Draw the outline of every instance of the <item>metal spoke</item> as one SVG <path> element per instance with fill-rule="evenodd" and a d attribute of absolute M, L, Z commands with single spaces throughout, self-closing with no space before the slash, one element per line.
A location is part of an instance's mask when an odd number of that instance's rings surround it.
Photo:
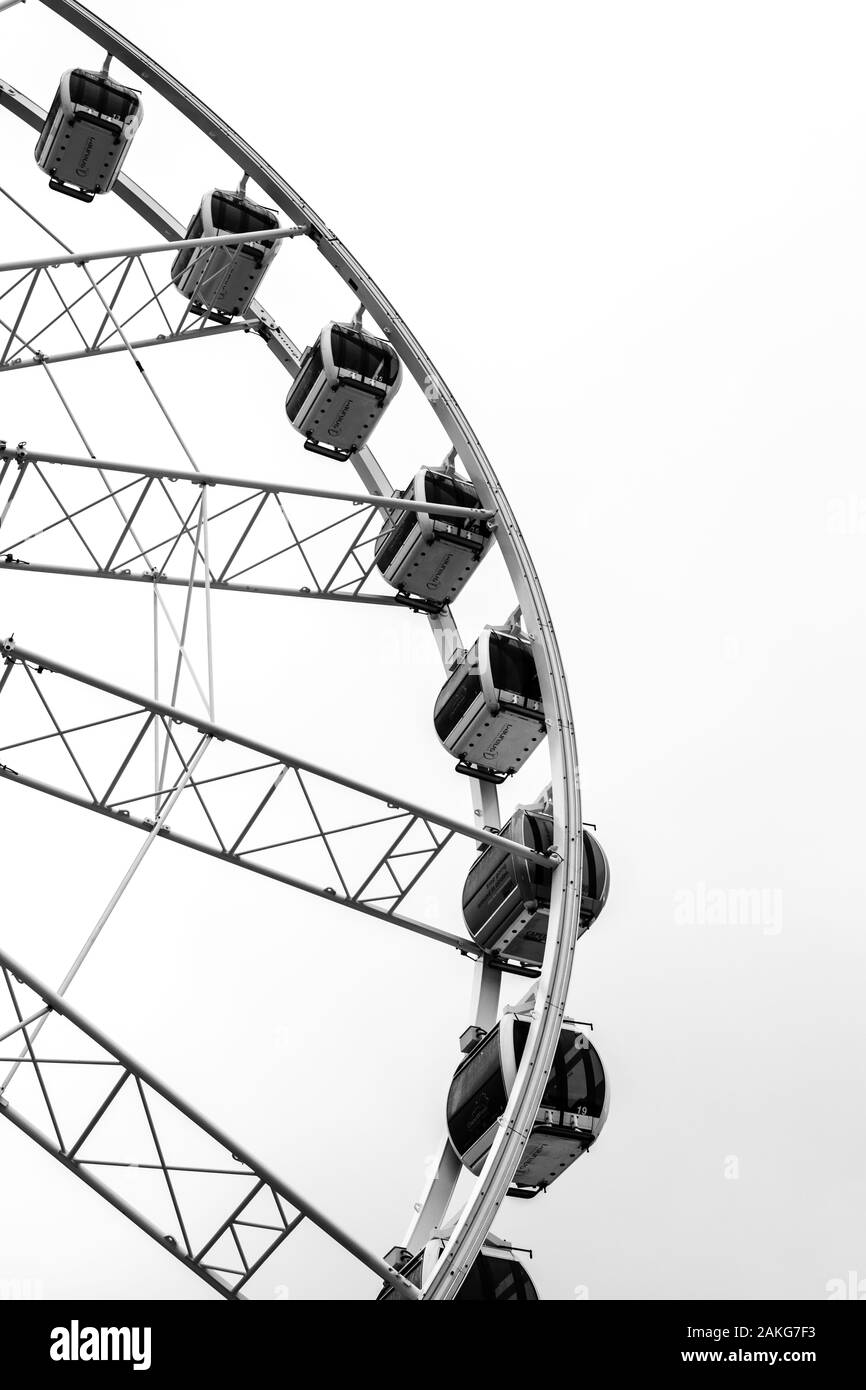
<path fill-rule="evenodd" d="M 0 446 L 0 459 L 19 472 L 11 481 L 9 500 L 2 504 L 6 485 L 0 480 L 0 507 L 9 514 L 24 469 L 31 468 L 50 501 L 63 515 L 46 516 L 45 524 L 5 546 L 8 564 L 18 573 L 61 573 L 162 584 L 204 590 L 206 619 L 212 623 L 210 597 L 215 590 L 277 594 L 395 606 L 394 592 L 362 592 L 376 569 L 375 557 L 364 551 L 377 538 L 366 533 L 384 507 L 358 495 L 201 473 L 112 463 Z M 99 512 L 105 525 L 113 526 L 105 511 L 113 506 L 119 514 L 106 563 L 99 562 L 79 525 L 80 518 Z M 62 562 L 63 532 L 67 526 L 91 559 L 91 570 Z M 267 503 L 273 497 L 290 537 L 288 544 L 275 550 L 269 542 Z M 388 498 L 388 507 L 447 516 L 466 514 L 456 507 Z M 162 512 L 148 511 L 156 483 L 179 523 L 169 532 Z M 106 488 L 106 497 L 82 499 L 79 486 L 87 483 L 88 471 L 96 471 Z M 319 525 L 293 520 L 292 512 L 303 500 L 325 513 Z M 362 505 L 364 514 L 347 548 L 335 533 L 357 521 L 357 511 L 345 512 L 344 502 Z M 224 530 L 225 519 L 244 506 L 252 508 L 239 534 Z M 273 584 L 249 582 L 248 576 L 268 565 L 280 567 Z M 293 572 L 284 568 L 295 556 L 302 565 L 308 584 L 298 585 Z M 187 546 L 203 565 L 181 569 L 181 550 Z M 133 508 L 119 506 L 119 494 L 137 485 Z M 349 563 L 359 572 L 341 584 L 337 582 Z M 58 546 L 58 563 L 43 562 L 52 545 Z M 319 565 L 327 566 L 328 581 L 318 581 Z M 147 568 L 134 573 L 131 565 L 146 559 Z M 425 611 L 436 606 L 418 598 L 416 606 Z M 134 549 L 124 554 L 126 537 L 134 538 Z M 190 504 L 188 492 L 192 485 L 197 493 Z M 200 688 L 204 704 L 210 708 L 208 695 Z"/>
<path fill-rule="evenodd" d="M 31 1113 L 32 1105 L 0 1103 L 0 1118 L 16 1126 L 224 1298 L 238 1301 L 246 1284 L 302 1222 L 306 1220 L 404 1298 L 416 1300 L 419 1292 L 392 1267 L 371 1252 L 207 1119 L 4 952 L 0 950 L 0 966 L 14 1013 L 20 1022 L 23 1016 L 14 981 L 42 1002 L 48 1014 L 57 1014 L 71 1030 L 75 1055 L 60 1060 L 37 1057 L 33 1041 L 28 1042 L 29 1057 L 50 1122 L 47 1132 Z M 66 1071 L 57 1072 L 49 1085 L 41 1069 L 45 1062 L 59 1060 L 83 1067 L 115 1067 L 121 1072 L 99 1102 L 93 1104 L 73 1143 L 66 1145 L 57 1119 L 57 1102 L 66 1096 Z M 132 1081 L 135 1102 L 151 1151 L 136 1151 L 133 1159 L 121 1161 L 99 1152 L 101 1125 Z M 162 1175 L 181 1242 L 156 1224 L 159 1213 L 145 1194 L 134 1205 L 91 1170 L 142 1170 Z M 176 1122 L 181 1120 L 219 1161 L 199 1164 L 175 1163 L 169 1151 L 165 1126 L 153 1107 L 155 1097 Z M 206 1180 L 213 1174 L 236 1177 L 250 1185 L 240 1198 L 229 1203 L 216 1197 Z M 242 1267 L 233 1271 L 206 1258 L 229 1232 Z M 243 1244 L 243 1231 L 249 1228 L 269 1231 L 274 1237 L 256 1258 L 249 1258 Z M 277 1226 L 256 1220 L 250 1210 L 256 1198 L 268 1196 L 280 1221 Z M 207 1223 L 207 1234 L 193 1245 L 190 1236 L 192 1219 Z M 183 1194 L 173 1180 L 176 1173 L 187 1175 Z M 288 1220 L 283 1208 L 284 1201 L 296 1213 Z M 205 1216 L 199 1213 L 204 1198 Z"/>
<path fill-rule="evenodd" d="M 482 953 L 471 940 L 399 910 L 420 879 L 451 844 L 508 846 L 518 857 L 549 866 L 551 858 L 488 831 L 417 805 L 297 757 L 191 717 L 173 707 L 108 684 L 7 642 L 0 649 L 9 664 L 24 664 L 31 685 L 40 685 L 33 670 L 51 671 L 53 680 L 76 682 L 92 690 L 94 699 L 107 696 L 143 718 L 132 747 L 127 736 L 118 743 L 115 768 L 105 796 L 85 798 L 56 780 L 31 777 L 20 757 L 15 768 L 0 769 L 0 775 L 17 785 L 30 786 L 71 803 L 121 819 L 124 824 L 146 831 L 149 845 L 158 835 L 314 894 L 329 897 L 353 909 L 439 941 L 474 957 Z M 145 821 L 125 808 L 154 798 L 148 773 L 134 764 L 134 754 L 145 736 L 148 716 L 164 724 L 166 741 L 177 759 L 180 773 L 155 822 Z M 240 832 L 227 824 L 225 810 L 217 811 L 204 800 L 203 786 L 232 776 L 242 798 L 250 779 L 276 767 L 277 772 L 264 789 L 256 787 Z M 191 790 L 215 839 L 209 844 L 179 826 L 167 827 L 167 814 Z M 301 875 L 279 854 L 298 844 L 320 843 L 338 886 L 321 869 Z M 243 848 L 252 829 L 269 807 L 286 820 L 288 833 L 252 848 Z M 362 804 L 366 813 L 348 817 L 323 811 L 323 795 L 339 789 Z M 363 833 L 379 828 L 389 833 L 385 847 L 372 851 Z M 415 869 L 404 884 L 394 869 L 398 859 L 415 860 Z M 376 883 L 381 872 L 393 880 L 394 892 L 384 895 Z M 196 749 L 191 757 L 184 752 L 184 740 L 193 740 Z M 219 759 L 231 755 L 235 766 L 220 768 Z M 414 843 L 410 836 L 422 828 L 426 840 Z M 23 742 L 18 751 L 23 758 L 28 748 Z M 123 783 L 135 771 L 132 786 Z"/>

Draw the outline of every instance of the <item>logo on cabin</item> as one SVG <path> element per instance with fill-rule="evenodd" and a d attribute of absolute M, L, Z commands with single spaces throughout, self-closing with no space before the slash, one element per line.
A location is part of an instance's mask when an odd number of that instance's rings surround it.
<path fill-rule="evenodd" d="M 341 432 L 341 428 L 348 412 L 351 407 L 351 401 L 347 401 L 344 405 L 331 426 L 328 431 L 329 436 L 334 437 L 338 436 Z"/>
<path fill-rule="evenodd" d="M 439 588 L 443 573 L 449 565 L 451 557 L 446 555 L 435 572 L 427 583 L 426 587 L 430 590 L 435 590 Z"/>
<path fill-rule="evenodd" d="M 499 734 L 493 739 L 482 755 L 486 758 L 490 758 L 494 757 L 503 742 L 507 737 L 511 729 L 510 722 L 503 727 Z"/>
<path fill-rule="evenodd" d="M 83 176 L 87 173 L 87 166 L 95 144 L 95 140 L 92 135 L 87 141 L 79 163 L 75 171 L 76 175 Z"/>

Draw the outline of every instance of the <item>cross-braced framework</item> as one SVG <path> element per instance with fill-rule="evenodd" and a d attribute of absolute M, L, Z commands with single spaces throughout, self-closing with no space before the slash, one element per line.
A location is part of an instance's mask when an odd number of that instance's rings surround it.
<path fill-rule="evenodd" d="M 196 286 L 197 298 L 215 301 L 251 238 L 243 233 L 184 239 L 175 242 L 10 262 L 0 265 L 0 327 L 5 335 L 0 353 L 0 372 L 144 348 L 227 332 L 259 329 L 260 322 L 253 310 L 235 319 L 204 310 L 193 300 L 177 296 L 176 276 L 166 263 L 166 256 L 187 248 L 201 248 L 202 260 Z M 267 239 L 274 241 L 303 234 L 306 228 L 294 226 L 275 230 Z"/>
<path fill-rule="evenodd" d="M 452 885 L 473 849 L 484 844 L 508 845 L 517 856 L 548 866 L 559 862 L 555 848 L 546 854 L 392 795 L 74 670 L 8 641 L 0 645 L 5 665 L 0 680 L 0 776 L 136 828 L 317 895 L 477 956 L 480 950 L 472 940 L 436 924 L 438 898 L 424 889 L 437 868 Z M 160 777 L 156 784 L 148 737 L 155 726 L 162 746 Z M 444 850 L 462 844 L 463 861 L 440 864 Z M 527 970 L 502 960 L 502 967 L 524 974 Z M 161 819 L 171 798 L 171 824 Z"/>
<path fill-rule="evenodd" d="M 0 952 L 0 1050 L 24 1046 L 15 1062 L 25 1069 L 12 1101 L 0 1094 L 0 1118 L 12 1123 L 227 1300 L 241 1300 L 250 1281 L 261 1272 L 305 1220 L 406 1298 L 417 1299 L 419 1293 L 389 1265 L 371 1253 L 154 1076 L 4 952 Z M 38 1040 L 34 1024 L 53 1023 Z M 0 1055 L 0 1064 L 14 1059 Z"/>
<path fill-rule="evenodd" d="M 581 819 L 574 732 L 563 668 L 549 613 L 531 557 L 490 462 L 457 401 L 404 320 L 348 249 L 282 176 L 216 114 L 138 48 L 74 0 L 42 0 L 44 4 L 125 65 L 238 166 L 244 182 L 251 177 L 263 196 L 309 237 L 317 251 L 388 338 L 419 387 L 448 438 L 449 445 L 475 485 L 483 506 L 496 516 L 498 543 L 538 656 L 538 673 L 548 720 L 553 815 L 560 854 L 553 856 L 550 927 L 532 1022 L 517 1077 L 487 1163 L 455 1221 L 444 1252 L 421 1294 L 424 1299 L 453 1298 L 472 1263 L 510 1185 L 521 1150 L 537 1113 L 556 1046 L 574 949 L 581 887 Z M 213 572 L 208 553 L 210 527 L 205 486 L 195 521 L 197 534 L 187 578 L 187 614 L 194 589 L 203 583 L 207 626 L 208 692 L 192 671 L 187 648 L 187 621 L 178 632 L 166 608 L 161 581 L 154 582 L 154 701 L 149 704 L 126 692 L 112 692 L 131 701 L 141 719 L 153 714 L 150 726 L 163 756 L 155 758 L 146 796 L 153 796 L 154 816 L 140 851 L 66 978 L 68 982 L 88 951 L 144 853 L 162 836 L 177 838 L 178 819 L 191 807 L 201 815 L 207 838 L 194 846 L 225 857 L 213 841 L 214 799 L 220 786 L 239 787 L 245 777 L 217 777 L 202 791 L 200 763 L 213 758 L 221 740 L 249 752 L 259 747 L 219 729 L 214 723 L 213 676 L 210 630 L 210 589 Z M 135 349 L 166 341 L 196 340 L 212 332 L 252 327 L 290 376 L 298 370 L 299 352 L 280 325 L 254 300 L 249 309 L 250 322 L 181 326 L 179 338 L 164 331 L 178 323 L 143 326 L 146 315 L 160 315 L 159 295 L 130 302 L 128 324 L 112 305 L 112 290 L 97 282 L 101 270 L 86 255 L 79 266 L 71 249 L 2 187 L 0 192 L 56 243 L 70 260 L 56 275 L 82 273 L 119 340 L 134 362 L 139 378 L 162 413 L 193 471 L 199 468 Z M 131 824 L 134 815 L 96 805 L 91 790 L 82 791 L 82 772 L 99 792 L 114 774 L 106 761 L 98 788 L 79 744 L 103 730 L 130 729 L 112 717 L 106 722 L 74 707 L 58 711 L 53 692 L 50 704 L 55 717 L 41 733 L 16 740 L 15 769 L 0 769 L 2 775 Z M 59 360 L 98 355 L 114 348 L 114 338 L 96 322 L 91 336 L 83 323 L 80 331 L 67 309 L 79 316 L 75 290 L 64 292 L 57 326 L 37 321 L 41 346 L 31 353 L 28 341 L 15 331 L 6 360 L 38 365 L 67 412 L 89 457 L 97 459 L 46 355 L 48 335 L 57 327 L 69 336 L 64 344 L 51 342 Z M 400 801 L 384 807 L 414 816 L 413 832 L 434 836 L 418 849 L 432 861 L 421 873 L 434 901 L 452 901 L 459 868 L 452 867 L 442 891 L 435 893 L 435 875 L 460 843 L 468 854 L 471 840 L 487 844 L 492 837 Z M 177 715 L 171 706 L 157 706 L 157 606 L 177 639 L 179 659 L 190 669 L 210 723 Z M 446 1139 L 428 1190 L 418 1207 L 407 1242 L 414 1250 L 440 1222 L 449 1204 L 459 1165 Z M 299 886 L 337 898 L 362 911 L 391 920 L 465 951 L 466 942 L 408 917 L 411 889 L 400 912 L 350 898 L 371 891 L 357 862 L 343 874 L 350 892 L 302 882 Z M 114 194 L 175 245 L 184 237 L 183 226 L 147 192 L 121 172 Z M 7 695 L 19 696 L 22 684 L 14 668 L 31 664 L 23 689 L 32 696 L 48 671 L 107 695 L 112 689 L 17 649 L 17 656 L 0 675 Z M 486 1029 L 495 1023 L 501 963 L 468 949 L 476 958 L 473 1010 L 476 1023 Z M 343 834 L 378 835 L 385 819 L 366 813 L 349 821 L 322 819 L 321 789 L 316 798 L 318 847 L 333 871 L 328 841 Z M 317 775 L 344 796 L 350 790 L 385 800 L 383 795 L 267 749 L 257 750 L 281 765 L 258 770 L 267 776 L 284 771 L 284 782 L 293 785 L 294 769 L 305 783 Z M 391 839 L 371 856 L 366 869 L 376 867 L 388 888 L 379 903 L 398 900 L 405 885 Z M 7 83 L 0 81 L 0 104 L 33 129 L 42 129 L 46 111 Z M 380 465 L 365 446 L 351 460 L 367 492 L 389 499 L 393 489 Z M 61 751 L 76 789 L 66 788 L 63 779 L 44 782 L 23 768 L 25 761 Z M 26 312 L 43 296 L 56 293 L 42 268 L 30 261 L 22 264 L 23 279 L 10 296 L 18 311 L 30 285 L 26 277 L 41 269 Z M 443 656 L 462 646 L 451 611 L 427 614 Z M 481 826 L 501 824 L 495 787 L 473 785 L 474 810 Z M 122 276 L 121 256 L 131 259 L 125 287 L 141 292 L 144 267 L 136 257 L 148 248 L 129 248 L 113 255 Z M 291 840 L 272 846 L 280 854 L 305 843 L 293 827 Z M 129 537 L 144 556 L 135 521 L 129 526 Z M 97 573 L 92 556 L 88 556 L 82 572 Z M 111 553 L 111 547 L 94 551 L 98 563 Z M 114 506 L 126 515 L 123 497 L 114 497 Z M 110 494 L 115 481 L 106 474 L 103 485 Z M 103 572 L 113 578 L 117 555 Z M 24 566 L 11 562 L 10 572 L 24 573 Z M 186 544 L 182 525 L 172 531 Z M 61 513 L 58 518 L 69 532 L 69 518 Z M 452 832 L 447 841 L 437 839 L 444 830 Z M 122 771 L 132 773 L 134 757 Z M 45 1018 L 33 1023 L 33 1036 Z M 177 674 L 170 704 L 176 700 Z M 43 699 L 38 706 L 48 718 Z M 283 783 L 270 798 L 275 802 Z M 126 334 L 135 330 L 135 344 Z M 178 747 L 169 738 L 169 724 Z"/>
<path fill-rule="evenodd" d="M 387 592 L 375 566 L 375 543 L 382 530 L 391 528 L 402 511 L 427 512 L 444 518 L 465 516 L 459 507 L 390 497 L 386 508 L 365 494 L 329 491 L 181 470 L 171 470 L 59 455 L 0 444 L 0 565 L 16 572 L 43 572 L 239 592 L 356 601 L 379 605 L 406 603 L 422 611 L 438 611 L 443 606 Z M 206 487 L 210 495 L 207 511 L 209 563 L 205 574 L 203 548 L 198 533 Z M 478 517 L 492 516 L 479 508 Z"/>

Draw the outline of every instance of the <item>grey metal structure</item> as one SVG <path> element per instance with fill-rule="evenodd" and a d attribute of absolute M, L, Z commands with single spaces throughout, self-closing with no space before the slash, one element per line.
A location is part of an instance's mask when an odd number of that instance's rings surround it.
<path fill-rule="evenodd" d="M 0 267 L 0 277 L 17 276 L 0 291 L 0 305 L 9 293 L 25 284 L 21 308 L 11 324 L 0 315 L 0 326 L 7 335 L 0 357 L 0 372 L 184 341 L 229 331 L 258 329 L 261 321 L 247 308 L 232 321 L 212 321 L 206 316 L 195 317 L 175 294 L 185 275 L 175 269 L 158 289 L 144 260 L 172 254 L 196 254 L 195 287 L 199 297 L 207 288 L 212 298 L 220 299 L 233 281 L 249 240 L 249 233 L 224 233 L 181 238 L 172 242 L 10 262 Z M 66 267 L 82 268 L 97 266 L 96 275 L 81 292 L 67 300 L 58 283 L 57 272 Z M 47 317 L 35 315 L 30 303 L 42 276 L 48 280 L 61 306 Z M 107 298 L 96 334 L 85 334 L 75 314 L 92 298 Z M 159 312 L 159 334 L 129 337 L 123 330 L 150 309 Z M 36 344 L 59 325 L 68 330 L 68 349 L 46 351 Z M 304 235 L 304 227 L 278 227 L 269 238 L 277 247 L 283 239 Z M 105 270 L 100 263 L 112 262 Z"/>
<path fill-rule="evenodd" d="M 11 449 L 0 440 L 0 564 L 26 570 L 162 585 L 232 591 L 394 606 L 400 600 L 380 582 L 374 556 L 383 514 L 386 529 L 407 512 L 447 521 L 464 516 L 459 507 L 400 498 L 389 501 L 387 512 L 367 494 L 322 490 L 188 470 L 164 469 L 55 454 L 19 446 Z M 208 577 L 188 574 L 205 489 L 210 493 Z M 106 549 L 99 555 L 80 527 L 82 518 L 93 519 L 97 513 L 106 520 Z M 292 514 L 294 499 L 314 499 L 317 518 L 304 524 Z M 284 530 L 285 542 L 274 551 L 260 535 L 274 517 Z M 16 529 L 16 519 L 24 497 L 39 523 L 23 531 Z M 408 604 L 422 611 L 439 612 L 442 604 L 414 596 Z M 74 484 L 83 478 L 98 490 L 76 494 Z M 129 512 L 115 509 L 118 498 L 122 498 Z M 166 500 L 173 522 L 166 530 Z M 480 520 L 493 514 L 479 508 Z"/>
<path fill-rule="evenodd" d="M 32 788 L 143 831 L 149 831 L 183 776 L 185 792 L 192 792 L 209 834 L 205 840 L 164 824 L 157 833 L 174 842 L 350 907 L 475 956 L 482 954 L 470 938 L 449 933 L 400 909 L 452 840 L 507 848 L 518 857 L 549 867 L 551 858 L 518 843 L 409 802 L 156 701 L 72 669 L 7 639 L 0 644 L 0 732 L 0 779 Z M 29 696 L 32 713 L 46 713 L 53 732 L 9 739 L 3 701 L 15 678 Z M 56 708 L 60 698 L 55 685 L 43 680 L 45 673 L 87 688 L 94 696 L 92 716 L 66 728 Z M 154 786 L 152 768 L 141 753 L 154 726 L 160 729 L 175 777 Z M 350 794 L 355 818 L 348 824 L 332 824 L 323 801 L 324 783 Z M 208 787 L 232 780 L 239 800 L 230 817 L 208 803 Z M 57 752 L 49 778 L 29 775 L 26 754 L 38 748 L 41 765 L 47 744 Z M 278 855 L 304 847 L 305 875 L 281 868 Z M 269 822 L 291 827 L 293 833 L 277 841 L 270 840 L 261 820 L 267 810 Z M 318 879 L 310 877 L 310 848 L 324 849 Z M 82 735 L 100 730 L 99 744 L 91 751 Z M 382 842 L 371 852 L 368 830 L 378 827 Z M 109 751 L 104 740 L 108 725 L 117 738 Z M 19 701 L 18 719 L 28 718 L 27 706 Z"/>
<path fill-rule="evenodd" d="M 425 396 L 486 511 L 496 518 L 496 539 L 515 590 L 535 656 L 546 720 L 553 824 L 551 904 L 543 967 L 532 996 L 529 1034 L 500 1123 L 482 1171 L 450 1231 L 441 1256 L 423 1285 L 423 1300 L 452 1299 L 473 1264 L 508 1191 L 536 1119 L 558 1043 L 578 931 L 582 854 L 580 793 L 573 722 L 562 662 L 546 601 L 531 557 L 507 500 L 478 439 L 448 387 L 398 312 L 335 234 L 281 176 L 209 108 L 122 35 L 73 0 L 41 0 L 49 8 L 120 61 L 226 153 L 295 226 L 287 234 L 306 235 L 390 343 Z M 458 1174 L 458 1164 L 444 1141 L 439 1162 L 416 1212 L 405 1245 L 419 1251 L 443 1222 Z M 292 376 L 297 373 L 300 353 L 280 326 L 255 299 L 249 306 L 248 319 L 237 324 L 196 326 L 194 337 L 244 328 L 258 336 Z M 124 173 L 114 192 L 176 248 L 184 227 Z M 499 974 L 485 958 L 476 963 L 474 1017 L 481 1029 L 495 1023 Z M 478 827 L 501 825 L 495 788 L 477 785 L 472 789 L 477 826 L 469 828 L 432 817 L 452 832 L 486 842 Z M 395 507 L 393 489 L 376 459 L 365 446 L 351 460 L 367 492 Z M 0 82 L 0 104 L 34 128 L 40 128 L 46 114 L 19 91 Z M 447 663 L 464 647 L 448 608 L 428 617 Z M 120 327 L 118 349 L 131 351 L 187 337 L 184 322 L 165 333 L 132 343 Z M 11 647 L 2 682 L 18 664 L 26 668 L 33 655 Z M 112 576 L 117 554 L 107 562 L 96 560 L 85 572 Z M 78 355 L 92 355 L 108 349 L 102 338 L 84 342 Z M 7 467 L 28 461 L 25 447 L 4 454 Z M 126 256 L 131 270 L 147 248 L 136 248 Z M 139 701 L 140 708 L 155 717 L 174 717 L 174 710 L 149 710 Z M 402 811 L 426 822 L 429 813 L 406 806 Z M 143 489 L 158 482 L 137 469 Z M 13 346 L 22 324 L 7 326 Z M 36 262 L 28 262 L 22 274 L 35 274 Z M 9 568 L 23 573 L 14 556 Z M 35 350 L 33 363 L 46 365 Z M 91 285 L 93 272 L 83 265 Z M 210 725 L 214 738 L 223 732 Z M 480 954 L 472 942 L 469 954 Z"/>
<path fill-rule="evenodd" d="M 0 1045 L 25 1042 L 24 1062 L 33 1068 L 45 1108 L 41 1126 L 0 1095 L 0 1116 L 26 1134 L 225 1299 L 239 1301 L 248 1282 L 304 1220 L 311 1222 L 379 1277 L 401 1298 L 417 1299 L 417 1291 L 390 1265 L 372 1254 L 130 1056 L 65 1001 L 1 950 L 2 991 L 17 1023 L 0 1032 Z M 161 1173 L 175 1218 L 171 1230 L 163 1230 L 101 1180 L 95 1170 L 127 1168 Z M 122 1094 L 133 1091 L 150 1142 L 132 1158 L 92 1151 L 100 1126 Z M 61 1128 L 55 1068 L 107 1069 L 100 1097 L 72 1132 Z M 205 1179 L 218 1175 L 232 1178 L 239 1198 L 194 1240 L 194 1204 L 189 1195 L 189 1178 Z M 208 1166 L 172 1162 L 169 1122 L 154 1109 L 157 1098 L 188 1123 L 216 1154 Z M 71 1025 L 73 1037 L 59 1058 L 37 1049 L 33 1024 L 53 1013 Z M 252 1230 L 266 1230 L 265 1247 L 253 1254 L 245 1243 Z M 220 1245 L 230 1245 L 240 1268 L 218 1265 Z M 177 1181 L 180 1173 L 186 1179 L 186 1201 Z M 254 1220 L 263 1204 L 268 1221 Z"/>

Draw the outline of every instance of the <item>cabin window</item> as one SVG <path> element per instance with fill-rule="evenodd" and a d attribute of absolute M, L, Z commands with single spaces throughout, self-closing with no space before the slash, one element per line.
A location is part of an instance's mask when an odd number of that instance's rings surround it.
<path fill-rule="evenodd" d="M 361 336 L 336 325 L 332 330 L 331 343 L 335 366 L 340 369 L 354 372 L 367 379 L 374 379 L 383 385 L 391 385 L 396 380 L 399 364 L 395 354 L 376 346 Z"/>
<path fill-rule="evenodd" d="M 454 1078 L 448 1100 L 448 1119 L 450 1135 L 459 1153 L 464 1154 L 483 1136 L 504 1110 L 507 1099 L 500 1062 L 498 1028 L 493 1030 L 461 1067 Z"/>
<path fill-rule="evenodd" d="M 532 700 L 541 701 L 541 693 L 534 658 L 528 645 L 514 638 L 493 634 L 490 641 L 491 674 L 494 687 L 498 690 L 513 692 Z"/>
<path fill-rule="evenodd" d="M 289 398 L 291 404 L 290 419 L 295 419 L 301 406 L 308 396 L 316 379 L 323 372 L 323 363 L 320 345 L 318 341 L 310 351 L 306 363 L 302 366 L 293 386 Z"/>
<path fill-rule="evenodd" d="M 473 510 L 478 509 L 479 505 L 477 494 L 471 485 L 451 476 L 428 473 L 425 486 L 426 500 L 431 503 L 452 506 L 465 506 Z M 459 521 L 466 525 L 471 525 L 471 515 L 464 518 L 447 518 L 449 522 Z"/>
<path fill-rule="evenodd" d="M 51 105 L 44 124 L 37 145 L 36 156 L 37 160 L 43 152 L 49 134 L 60 109 L 61 101 L 60 91 L 58 90 Z"/>
<path fill-rule="evenodd" d="M 463 669 L 461 677 L 451 695 L 434 715 L 434 724 L 437 733 L 442 740 L 447 739 L 467 710 L 481 693 L 481 682 L 477 670 L 477 666 L 473 661 L 472 670 Z"/>
<path fill-rule="evenodd" d="M 483 1254 L 476 1261 L 459 1290 L 455 1301 L 537 1301 L 537 1293 L 526 1271 L 520 1263 L 515 1260 Z"/>
<path fill-rule="evenodd" d="M 70 79 L 70 96 L 73 103 L 83 105 L 96 110 L 99 114 L 123 121 L 138 108 L 138 96 L 133 93 L 126 93 L 112 86 L 105 85 L 96 79 L 84 76 L 80 73 L 73 73 Z"/>
<path fill-rule="evenodd" d="M 604 1100 L 604 1077 L 599 1057 L 593 1048 L 585 1046 L 579 1048 L 574 1045 L 574 1035 L 570 1035 L 564 1045 L 562 1039 L 556 1056 L 564 1071 L 566 1098 L 565 1109 L 572 1113 L 583 1113 L 584 1109 L 588 1115 L 596 1118 L 601 1114 Z"/>
<path fill-rule="evenodd" d="M 256 209 L 245 203 L 227 198 L 217 192 L 211 195 L 211 215 L 215 227 L 220 233 L 227 234 L 249 233 L 273 230 L 277 223 L 277 219 L 263 210 Z"/>
<path fill-rule="evenodd" d="M 377 550 L 377 559 L 380 567 L 387 566 L 403 545 L 417 525 L 417 514 L 409 510 L 393 513 L 389 521 L 383 529 L 381 542 Z M 399 495 L 406 497 L 408 489 Z"/>
<path fill-rule="evenodd" d="M 597 1119 L 603 1110 L 605 1085 L 604 1074 L 598 1054 L 593 1047 L 569 1030 L 563 1030 L 558 1043 L 553 1066 L 542 1101 L 542 1107 L 569 1113 L 585 1114 Z M 515 1064 L 520 1064 L 529 1030 L 529 1023 L 516 1018 L 514 1028 Z"/>
<path fill-rule="evenodd" d="M 588 833 L 584 832 L 584 872 L 583 895 L 597 900 L 604 890 L 606 878 L 606 866 L 600 846 Z"/>
<path fill-rule="evenodd" d="M 529 814 L 525 818 L 525 825 L 528 830 L 527 847 L 541 853 L 546 853 L 552 844 L 553 832 L 552 820 L 548 817 Z M 527 861 L 527 865 L 530 881 L 540 904 L 548 906 L 550 902 L 550 894 L 552 871 L 550 867 Z M 519 838 L 511 834 L 509 838 Z"/>

